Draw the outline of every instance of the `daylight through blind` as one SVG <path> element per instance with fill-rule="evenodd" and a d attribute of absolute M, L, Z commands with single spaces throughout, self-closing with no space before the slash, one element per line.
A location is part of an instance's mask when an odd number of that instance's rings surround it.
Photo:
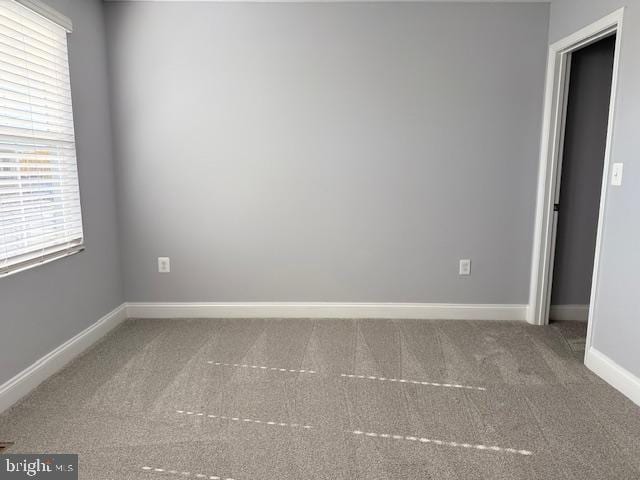
<path fill-rule="evenodd" d="M 83 234 L 76 157 L 67 47 L 67 33 L 65 29 L 12 0 L 0 0 L 0 276 L 79 249 L 83 241 Z"/>

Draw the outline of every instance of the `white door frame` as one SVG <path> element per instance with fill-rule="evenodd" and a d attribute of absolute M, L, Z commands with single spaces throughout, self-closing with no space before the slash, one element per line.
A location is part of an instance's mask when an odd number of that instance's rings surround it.
<path fill-rule="evenodd" d="M 554 249 L 554 220 L 553 209 L 558 193 L 564 135 L 564 125 L 571 53 L 576 50 L 615 33 L 616 39 L 603 173 L 589 310 L 586 352 L 590 346 L 595 306 L 597 298 L 599 265 L 605 209 L 610 173 L 610 160 L 617 89 L 617 85 L 624 7 L 549 46 L 547 69 L 537 197 L 535 227 L 530 290 L 530 301 L 528 310 L 527 321 L 535 326 L 548 324 Z"/>

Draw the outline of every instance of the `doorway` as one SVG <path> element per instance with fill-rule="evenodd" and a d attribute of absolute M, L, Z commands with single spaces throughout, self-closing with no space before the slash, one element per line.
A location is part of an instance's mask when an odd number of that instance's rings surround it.
<path fill-rule="evenodd" d="M 567 68 L 568 86 L 561 156 L 559 160 L 553 214 L 552 251 L 549 286 L 550 297 L 549 322 L 563 321 L 557 328 L 574 353 L 579 356 L 584 354 L 591 288 L 606 142 L 609 107 L 615 48 L 615 33 L 596 42 L 572 52 L 568 60 Z"/>
<path fill-rule="evenodd" d="M 610 156 L 623 11 L 621 9 L 550 46 L 548 61 L 541 149 L 529 312 L 527 320 L 534 325 L 546 325 L 549 321 L 552 299 L 556 307 L 563 305 L 564 309 L 555 309 L 553 316 L 585 318 L 588 311 L 588 326 L 586 349 L 590 346 L 594 307 L 597 297 L 598 265 L 604 215 L 610 174 Z M 570 279 L 580 277 L 579 283 Z M 595 93 L 594 84 L 601 91 Z M 580 239 L 580 246 L 574 241 Z"/>
<path fill-rule="evenodd" d="M 604 162 L 616 35 L 612 35 L 572 52 L 567 65 L 568 87 L 562 150 L 559 162 L 553 215 L 554 233 L 550 287 L 550 298 L 549 321 L 571 320 L 587 322 L 588 316 Z"/>

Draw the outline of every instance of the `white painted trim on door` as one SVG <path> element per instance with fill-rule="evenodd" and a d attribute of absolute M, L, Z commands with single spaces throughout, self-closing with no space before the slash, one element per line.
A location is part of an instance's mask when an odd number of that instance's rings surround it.
<path fill-rule="evenodd" d="M 619 365 L 611 359 L 593 347 L 586 350 L 585 359 L 585 365 L 596 374 L 631 400 L 631 401 L 640 406 L 640 379 L 636 376 Z"/>
<path fill-rule="evenodd" d="M 132 318 L 346 318 L 409 319 L 511 320 L 522 321 L 526 319 L 527 305 L 489 304 L 443 304 L 421 303 L 373 303 L 285 302 L 236 302 L 152 303 L 130 302 L 127 306 L 127 317 Z"/>
<path fill-rule="evenodd" d="M 561 129 L 563 121 L 564 77 L 566 61 L 571 52 L 616 32 L 616 39 L 610 104 L 599 213 L 589 314 L 589 324 L 586 344 L 588 349 L 591 343 L 591 327 L 597 301 L 597 295 L 599 264 L 605 208 L 609 184 L 611 148 L 614 124 L 624 8 L 622 8 L 553 44 L 549 48 L 545 93 L 536 207 L 535 229 L 532 260 L 528 322 L 535 325 L 544 325 L 548 322 L 547 309 L 549 302 L 549 289 L 551 264 L 553 205 L 557 175 Z"/>
<path fill-rule="evenodd" d="M 103 337 L 110 331 L 126 319 L 126 305 L 122 304 L 104 316 L 95 323 L 38 360 L 0 386 L 0 413 L 7 409 L 33 390 L 44 381 L 56 373 L 72 360 Z"/>
<path fill-rule="evenodd" d="M 568 304 L 566 305 L 551 305 L 549 316 L 550 320 L 561 321 L 577 321 L 586 322 L 588 321 L 589 305 Z"/>

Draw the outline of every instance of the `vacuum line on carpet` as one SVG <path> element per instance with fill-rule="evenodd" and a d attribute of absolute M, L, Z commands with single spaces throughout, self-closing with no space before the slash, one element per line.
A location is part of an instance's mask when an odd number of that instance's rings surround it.
<path fill-rule="evenodd" d="M 346 378 L 371 380 L 420 385 L 438 387 L 464 389 L 482 391 L 486 391 L 486 388 L 459 384 L 455 383 L 445 383 L 406 379 L 390 378 L 374 376 L 360 375 L 341 373 L 340 377 Z M 264 365 L 234 364 L 219 362 L 207 361 L 208 364 L 218 366 L 241 368 L 288 373 L 297 373 L 316 374 L 318 371 L 305 369 L 293 369 L 265 366 Z"/>
<path fill-rule="evenodd" d="M 355 435 L 373 438 L 378 438 L 409 441 L 427 444 L 473 449 L 492 452 L 502 452 L 530 456 L 534 453 L 527 450 L 496 446 L 492 445 L 476 444 L 441 440 L 415 436 L 384 433 L 369 432 L 358 430 L 348 431 Z M 187 416 L 226 420 L 238 422 L 259 424 L 273 426 L 287 427 L 292 428 L 313 429 L 313 426 L 296 423 L 290 423 L 270 421 L 249 418 L 231 417 L 220 415 L 207 414 L 199 412 L 180 410 L 176 410 L 176 413 Z"/>
<path fill-rule="evenodd" d="M 373 380 L 391 382 L 404 383 L 420 385 L 439 387 L 451 388 L 466 389 L 482 391 L 486 391 L 486 388 L 458 384 L 444 383 L 440 383 L 424 381 L 404 379 L 391 378 L 371 376 L 348 374 L 343 373 L 339 376 L 347 378 L 358 379 Z"/>
<path fill-rule="evenodd" d="M 295 428 L 299 428 L 308 430 L 314 428 L 313 426 L 296 423 L 289 423 L 264 420 L 250 418 L 232 417 L 221 415 L 216 415 L 199 412 L 180 410 L 176 410 L 176 413 L 189 416 L 223 420 L 246 423 L 260 424 L 262 425 Z"/>
<path fill-rule="evenodd" d="M 493 452 L 504 452 L 529 456 L 533 455 L 533 452 L 526 450 L 522 450 L 497 446 L 491 446 L 480 444 L 473 444 L 456 442 L 433 439 L 421 437 L 412 436 L 396 435 L 385 433 L 366 432 L 358 430 L 349 432 L 354 434 L 366 437 L 370 437 L 397 440 L 402 440 L 429 444 L 465 448 Z"/>
<path fill-rule="evenodd" d="M 170 469 L 158 468 L 147 466 L 143 466 L 142 470 L 149 473 L 156 473 L 165 474 L 178 475 L 182 477 L 189 477 L 212 480 L 235 480 L 234 478 L 214 475 L 210 475 L 199 473 L 194 473 L 187 471 L 179 471 L 174 469 Z"/>
<path fill-rule="evenodd" d="M 208 361 L 207 363 L 212 365 L 221 366 L 241 368 L 245 368 L 265 370 L 272 371 L 278 371 L 284 373 L 299 373 L 316 374 L 317 372 L 313 370 L 301 369 L 291 369 L 275 367 L 262 366 L 258 365 L 238 364 L 233 364 L 218 362 Z"/>

